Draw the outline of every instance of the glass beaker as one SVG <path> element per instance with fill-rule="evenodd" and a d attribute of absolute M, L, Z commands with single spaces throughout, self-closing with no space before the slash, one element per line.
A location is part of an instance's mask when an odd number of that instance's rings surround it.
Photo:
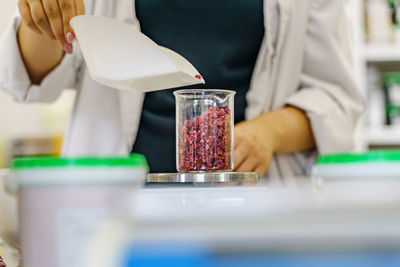
<path fill-rule="evenodd" d="M 234 96 L 236 92 L 228 90 L 219 90 L 187 89 L 174 92 L 176 100 L 176 163 L 178 172 L 220 171 L 232 171 L 234 167 L 233 164 L 233 138 L 234 116 Z"/>

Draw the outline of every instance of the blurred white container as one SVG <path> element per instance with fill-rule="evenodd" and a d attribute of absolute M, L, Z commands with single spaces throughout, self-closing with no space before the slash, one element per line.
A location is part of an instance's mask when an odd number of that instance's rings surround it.
<path fill-rule="evenodd" d="M 0 169 L 0 215 L 1 213 L 0 220 L 0 236 L 4 242 L 9 243 L 16 243 L 18 239 L 18 219 L 17 200 L 16 196 L 7 191 L 4 185 L 8 174 L 8 169 Z"/>
<path fill-rule="evenodd" d="M 85 267 L 82 263 L 82 259 L 85 255 L 87 244 L 96 228 L 111 212 L 121 197 L 131 194 L 132 190 L 140 186 L 145 180 L 149 168 L 143 155 L 132 155 L 131 157 L 123 158 L 25 158 L 14 160 L 11 173 L 11 180 L 18 189 L 18 195 L 20 219 L 20 235 L 23 265 L 27 267 Z"/>
<path fill-rule="evenodd" d="M 400 179 L 400 150 L 390 149 L 392 150 L 374 150 L 364 153 L 356 153 L 324 155 L 319 157 L 312 173 L 314 178 L 322 178 L 326 180 L 361 179 L 377 179 L 381 180 L 388 179 Z"/>
<path fill-rule="evenodd" d="M 351 184 L 347 183 L 335 184 L 324 187 L 316 187 L 305 184 L 296 188 L 266 187 L 180 188 L 145 189 L 140 190 L 134 201 L 126 200 L 125 213 L 117 215 L 100 229 L 96 235 L 85 267 L 111 266 L 116 267 L 151 266 L 334 266 L 333 262 L 320 257 L 326 253 L 332 253 L 333 257 L 337 257 L 339 251 L 350 252 L 390 250 L 397 254 L 400 249 L 399 223 L 400 219 L 400 183 L 373 185 L 366 183 Z M 281 264 L 273 260 L 273 255 L 282 255 L 289 256 L 297 252 L 304 253 L 315 252 L 320 256 L 314 261 L 288 263 L 287 258 Z M 357 256 L 348 264 L 336 264 L 336 266 L 366 266 L 366 261 L 361 262 Z M 220 260 L 230 255 L 237 260 L 223 265 Z M 250 260 L 257 255 L 265 255 L 263 262 Z M 380 266 L 371 264 L 367 266 Z"/>

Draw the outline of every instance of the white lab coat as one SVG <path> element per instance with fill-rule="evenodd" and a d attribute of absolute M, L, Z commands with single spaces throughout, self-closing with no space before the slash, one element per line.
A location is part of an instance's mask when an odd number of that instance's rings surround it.
<path fill-rule="evenodd" d="M 363 100 L 355 82 L 345 14 L 345 0 L 264 0 L 265 37 L 262 43 L 247 96 L 246 119 L 252 119 L 263 113 L 289 104 L 305 110 L 311 122 L 319 153 L 333 153 L 351 150 L 353 145 L 353 132 L 357 121 L 363 109 Z M 17 14 L 2 40 L 0 47 L 0 87 L 20 101 L 31 102 L 50 102 L 58 98 L 64 88 L 76 88 L 78 92 L 76 101 L 63 148 L 64 155 L 111 154 L 129 154 L 134 143 L 140 119 L 144 95 L 140 93 L 120 91 L 100 85 L 91 79 L 80 51 L 76 49 L 73 55 L 66 55 L 60 65 L 47 75 L 40 86 L 32 85 L 21 58 L 16 37 L 16 32 L 21 20 Z M 135 15 L 134 0 L 86 0 L 86 14 L 102 15 L 135 25 L 140 30 L 140 25 Z M 314 158 L 313 153 L 309 151 L 294 154 L 276 155 L 272 161 L 268 174 L 271 177 L 289 177 L 306 174 Z"/>

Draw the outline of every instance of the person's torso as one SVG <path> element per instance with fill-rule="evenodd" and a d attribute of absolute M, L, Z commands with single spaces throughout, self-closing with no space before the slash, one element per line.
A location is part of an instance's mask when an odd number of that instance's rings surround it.
<path fill-rule="evenodd" d="M 181 0 L 164 1 L 160 0 L 136 0 L 136 14 L 140 23 L 142 32 L 148 36 L 160 45 L 170 48 L 189 60 L 205 78 L 206 84 L 193 86 L 185 88 L 228 89 L 236 91 L 235 104 L 235 123 L 243 121 L 246 105 L 246 94 L 248 90 L 257 56 L 264 36 L 263 0 L 222 0 L 218 1 L 206 0 L 198 0 L 189 2 Z M 175 100 L 172 92 L 177 88 L 155 92 L 147 93 L 144 101 L 140 125 L 133 151 L 147 155 L 151 172 L 175 172 Z"/>

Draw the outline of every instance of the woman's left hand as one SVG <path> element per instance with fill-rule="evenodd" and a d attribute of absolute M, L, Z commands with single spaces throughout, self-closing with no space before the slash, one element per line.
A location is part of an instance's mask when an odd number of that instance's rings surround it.
<path fill-rule="evenodd" d="M 310 122 L 304 111 L 295 107 L 289 106 L 283 108 L 268 112 L 261 115 L 252 120 L 242 122 L 236 125 L 234 140 L 235 144 L 234 153 L 234 159 L 235 171 L 242 172 L 258 172 L 263 176 L 268 169 L 271 160 L 274 153 L 289 153 L 301 151 L 315 147 L 315 142 L 312 131 Z"/>
<path fill-rule="evenodd" d="M 267 171 L 275 149 L 275 138 L 271 131 L 270 134 L 261 120 L 252 120 L 250 121 L 244 121 L 236 125 L 234 131 L 234 141 L 235 145 L 234 150 L 234 161 L 235 171 L 240 172 L 258 172 L 263 176 Z"/>

